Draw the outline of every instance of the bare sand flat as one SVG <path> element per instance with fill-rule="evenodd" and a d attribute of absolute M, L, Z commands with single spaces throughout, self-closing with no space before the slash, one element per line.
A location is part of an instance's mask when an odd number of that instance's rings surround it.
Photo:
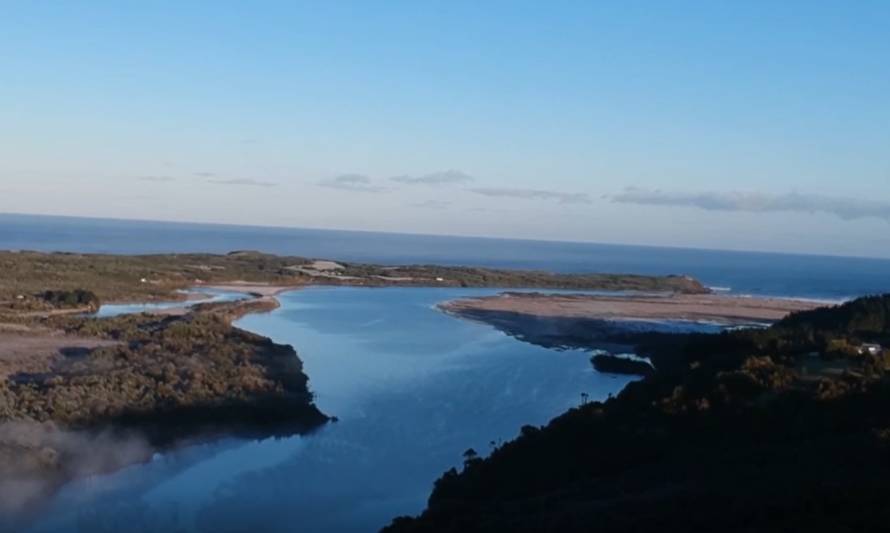
<path fill-rule="evenodd" d="M 679 320 L 715 322 L 729 325 L 756 322 L 775 322 L 795 311 L 803 311 L 825 306 L 821 303 L 811 301 L 787 299 L 743 297 L 724 295 L 697 295 L 631 296 L 558 295 L 534 293 L 504 293 L 496 296 L 456 300 L 440 305 L 443 310 L 457 313 L 478 311 L 509 312 L 536 316 L 612 320 L 628 319 L 633 320 Z"/>
<path fill-rule="evenodd" d="M 147 309 L 144 312 L 152 315 L 168 317 L 175 316 L 183 316 L 189 313 L 192 310 L 188 307 L 172 307 L 168 308 Z"/>
<path fill-rule="evenodd" d="M 108 340 L 67 336 L 61 333 L 44 330 L 13 331 L 4 331 L 0 328 L 0 380 L 11 374 L 20 372 L 31 373 L 46 372 L 50 370 L 53 363 L 64 357 L 64 352 L 75 352 L 81 350 L 89 350 L 103 346 L 114 345 L 118 342 Z"/>
<path fill-rule="evenodd" d="M 315 260 L 310 266 L 312 269 L 320 271 L 343 270 L 346 268 L 342 265 L 333 261 L 321 260 Z"/>

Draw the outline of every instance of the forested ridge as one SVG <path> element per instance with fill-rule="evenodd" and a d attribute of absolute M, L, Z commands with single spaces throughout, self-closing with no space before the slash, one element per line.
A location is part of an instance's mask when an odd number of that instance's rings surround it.
<path fill-rule="evenodd" d="M 488 458 L 468 457 L 463 468 L 451 470 L 437 480 L 426 511 L 418 518 L 400 517 L 386 530 L 393 532 L 430 531 L 738 531 L 872 531 L 885 529 L 890 515 L 885 496 L 890 488 L 890 384 L 886 352 L 860 354 L 863 343 L 886 344 L 890 330 L 890 295 L 862 298 L 839 306 L 794 314 L 767 329 L 734 331 L 716 335 L 641 335 L 640 352 L 650 354 L 657 370 L 607 401 L 582 404 L 540 428 L 525 426 L 517 439 L 493 450 Z"/>

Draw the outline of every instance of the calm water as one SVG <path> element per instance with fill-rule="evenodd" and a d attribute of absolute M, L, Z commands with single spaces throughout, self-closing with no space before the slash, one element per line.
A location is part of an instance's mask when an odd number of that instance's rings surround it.
<path fill-rule="evenodd" d="M 488 294 L 494 291 L 466 289 L 406 289 L 316 288 L 284 294 L 281 309 L 271 314 L 246 316 L 238 325 L 297 347 L 322 410 L 341 419 L 310 436 L 247 442 L 232 439 L 185 449 L 111 475 L 69 484 L 44 516 L 52 517 L 33 531 L 120 531 L 192 529 L 202 531 L 375 531 L 395 516 L 421 511 L 435 479 L 445 470 L 462 462 L 461 454 L 470 446 L 485 455 L 492 441 L 514 438 L 523 424 L 542 424 L 579 402 L 582 391 L 600 399 L 623 388 L 628 378 L 602 375 L 592 370 L 586 352 L 557 352 L 519 342 L 486 326 L 453 318 L 434 310 L 435 303 L 457 297 Z"/>
<path fill-rule="evenodd" d="M 15 215 L 0 215 L 0 249 L 122 253 L 199 252 L 225 253 L 233 250 L 244 249 L 321 258 L 394 264 L 415 263 L 457 264 L 514 268 L 529 268 L 563 272 L 606 272 L 652 274 L 689 274 L 712 286 L 728 288 L 737 293 L 837 299 L 890 291 L 890 260 L 791 255 L 573 243 L 424 236 L 377 233 L 127 221 Z"/>
<path fill-rule="evenodd" d="M 245 299 L 249 297 L 247 293 L 223 291 L 199 288 L 193 288 L 186 292 L 206 295 L 204 299 L 182 302 L 184 301 L 173 301 L 146 303 L 124 304 L 110 304 L 102 305 L 95 316 L 101 318 L 111 317 L 119 315 L 185 307 L 205 303 L 217 303 L 237 301 Z"/>

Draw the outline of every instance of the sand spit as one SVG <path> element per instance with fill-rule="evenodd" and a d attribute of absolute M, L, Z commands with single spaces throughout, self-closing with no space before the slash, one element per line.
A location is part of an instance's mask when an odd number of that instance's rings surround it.
<path fill-rule="evenodd" d="M 757 322 L 775 322 L 793 312 L 809 310 L 826 305 L 819 302 L 789 299 L 744 297 L 712 294 L 702 295 L 677 294 L 658 296 L 599 296 L 576 294 L 551 294 L 506 292 L 495 296 L 463 299 L 447 302 L 440 306 L 443 310 L 459 314 L 463 312 L 484 311 L 516 313 L 544 317 L 578 318 L 608 320 L 677 320 L 711 322 L 729 325 Z"/>

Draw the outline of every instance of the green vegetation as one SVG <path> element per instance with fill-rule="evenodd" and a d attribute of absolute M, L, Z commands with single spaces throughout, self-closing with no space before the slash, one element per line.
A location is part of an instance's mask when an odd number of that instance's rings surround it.
<path fill-rule="evenodd" d="M 251 253 L 235 253 L 227 255 L 192 254 L 150 255 L 129 256 L 85 254 L 23 252 L 0 252 L 0 269 L 4 274 L 0 279 L 0 304 L 15 305 L 17 300 L 21 301 L 48 290 L 90 290 L 103 302 L 170 300 L 184 299 L 184 295 L 175 292 L 198 284 L 239 280 L 280 284 L 299 284 L 302 278 L 293 274 L 287 267 L 306 263 L 305 259 L 280 257 Z"/>
<path fill-rule="evenodd" d="M 343 275 L 363 278 L 372 283 L 387 281 L 380 278 L 403 279 L 398 284 L 419 285 L 506 288 L 541 288 L 575 290 L 629 291 L 652 292 L 672 292 L 696 294 L 707 293 L 708 289 L 694 279 L 684 276 L 647 276 L 624 274 L 561 274 L 538 271 L 504 270 L 472 267 L 453 267 L 430 265 L 383 267 L 371 265 L 347 264 Z"/>
<path fill-rule="evenodd" d="M 16 494 L 15 500 L 0 501 L 0 530 L 3 526 L 4 513 L 12 515 L 39 503 L 70 478 L 109 471 L 149 458 L 154 451 L 223 434 L 264 437 L 309 431 L 329 421 L 315 406 L 300 359 L 292 348 L 231 326 L 231 321 L 245 313 L 266 311 L 278 305 L 273 299 L 256 299 L 241 302 L 200 304 L 181 317 L 138 314 L 99 319 L 77 314 L 23 314 L 11 325 L 12 315 L 1 319 L 14 328 L 4 334 L 0 328 L 0 341 L 12 350 L 0 356 L 0 494 Z M 90 300 L 89 293 L 55 293 L 59 305 L 80 305 Z M 22 355 L 21 343 L 48 342 L 42 352 Z M 94 348 L 71 348 L 87 340 Z M 34 491 L 22 493 L 20 487 L 29 487 Z"/>
<path fill-rule="evenodd" d="M 719 531 L 726 532 L 831 531 L 882 531 L 890 516 L 885 497 L 890 471 L 890 379 L 884 354 L 862 354 L 852 348 L 863 342 L 886 343 L 890 329 L 890 295 L 857 300 L 842 306 L 795 314 L 767 329 L 738 331 L 715 335 L 637 335 L 658 370 L 606 402 L 584 403 L 541 428 L 525 427 L 517 439 L 494 450 L 489 458 L 468 460 L 461 471 L 453 469 L 437 481 L 427 509 L 419 518 L 398 518 L 387 530 L 393 532 L 468 531 Z"/>
<path fill-rule="evenodd" d="M 51 371 L 34 374 L 16 373 L 0 384 L 0 420 L 50 421 L 75 429 L 115 426 L 159 426 L 153 436 L 163 437 L 199 433 L 208 427 L 223 425 L 233 428 L 280 423 L 313 427 L 326 419 L 315 409 L 302 366 L 293 349 L 230 326 L 232 316 L 259 304 L 248 303 L 246 309 L 234 304 L 210 304 L 185 316 L 162 317 L 145 314 L 128 315 L 106 319 L 60 316 L 42 319 L 41 324 L 70 335 L 115 340 L 117 344 L 69 354 L 54 363 Z"/>
<path fill-rule="evenodd" d="M 753 354 L 766 355 L 787 366 L 794 366 L 810 354 L 817 354 L 822 360 L 853 360 L 861 363 L 875 359 L 881 359 L 876 364 L 883 365 L 883 356 L 860 356 L 857 349 L 864 343 L 890 344 L 890 296 L 874 296 L 861 298 L 839 306 L 792 314 L 769 328 L 737 330 L 716 335 L 701 334 L 681 335 L 655 334 L 618 334 L 611 336 L 611 340 L 635 344 L 640 353 L 649 356 L 656 368 L 663 373 L 683 374 L 691 364 L 706 362 L 730 368 L 738 366 L 742 360 Z"/>
<path fill-rule="evenodd" d="M 91 311 L 98 311 L 100 304 L 99 299 L 93 292 L 80 289 L 74 290 L 49 290 L 37 294 L 37 298 L 41 300 L 51 307 L 56 308 L 72 308 L 85 309 Z"/>
<path fill-rule="evenodd" d="M 284 257 L 252 252 L 234 252 L 227 255 L 196 254 L 140 255 L 135 256 L 28 252 L 0 252 L 0 309 L 26 310 L 33 306 L 38 295 L 47 291 L 91 290 L 103 303 L 183 299 L 184 295 L 176 291 L 197 285 L 238 281 L 293 286 L 320 284 L 375 286 L 393 286 L 535 287 L 539 288 L 662 291 L 701 293 L 708 290 L 696 281 L 682 276 L 659 277 L 603 274 L 576 275 L 463 267 L 419 266 L 390 267 L 342 262 L 335 271 L 315 272 L 311 267 L 313 262 L 303 257 Z"/>

